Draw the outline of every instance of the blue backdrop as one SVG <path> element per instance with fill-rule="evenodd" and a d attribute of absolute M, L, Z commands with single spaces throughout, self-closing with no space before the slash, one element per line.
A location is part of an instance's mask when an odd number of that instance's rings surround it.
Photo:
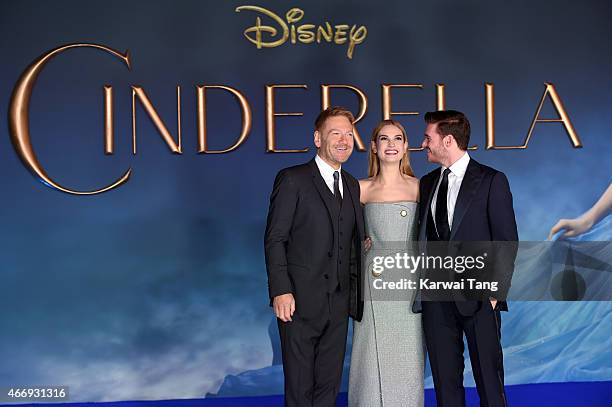
<path fill-rule="evenodd" d="M 423 113 L 435 109 L 435 83 L 445 83 L 447 107 L 464 111 L 472 121 L 473 158 L 504 171 L 510 177 L 521 240 L 543 240 L 559 217 L 575 217 L 590 207 L 610 184 L 612 145 L 609 141 L 612 79 L 609 73 L 612 7 L 605 1 L 570 2 L 336 1 L 256 2 L 282 16 L 292 7 L 300 7 L 306 14 L 300 23 L 366 25 L 369 34 L 348 59 L 345 45 L 288 43 L 276 48 L 258 49 L 244 38 L 243 31 L 254 24 L 256 13 L 233 11 L 244 2 L 232 1 L 61 2 L 10 1 L 0 4 L 0 111 L 7 118 L 11 92 L 22 71 L 39 55 L 62 44 L 92 41 L 131 54 L 131 71 L 110 55 L 91 49 L 73 49 L 52 60 L 43 70 L 32 95 L 30 126 L 34 148 L 45 169 L 61 184 L 84 190 L 106 185 L 131 167 L 134 173 L 127 184 L 98 196 L 75 196 L 57 192 L 36 181 L 21 164 L 11 144 L 7 125 L 0 127 L 0 171 L 2 175 L 0 323 L 0 387 L 48 384 L 69 385 L 73 401 L 198 398 L 210 393 L 229 396 L 282 393 L 282 374 L 277 355 L 277 340 L 268 303 L 262 237 L 271 184 L 278 169 L 311 159 L 313 121 L 321 106 L 320 84 L 351 84 L 365 91 L 369 100 L 367 116 L 356 126 L 365 140 L 381 116 L 381 83 L 419 83 L 423 90 L 394 90 L 393 109 L 421 112 L 416 116 L 396 116 L 405 124 L 413 147 L 422 143 Z M 513 303 L 502 319 L 507 384 L 612 381 L 612 307 L 606 302 L 577 303 Z M 253 112 L 253 128 L 243 146 L 228 154 L 197 154 L 196 85 L 221 85 L 237 88 L 247 97 Z M 496 138 L 499 145 L 522 145 L 547 82 L 553 83 L 584 146 L 574 149 L 560 123 L 537 124 L 527 150 L 485 150 L 485 81 L 496 84 Z M 171 132 L 176 135 L 176 85 L 181 85 L 183 154 L 172 155 L 144 111 L 136 106 L 138 154 L 131 155 L 131 84 L 143 87 Z M 240 131 L 240 109 L 228 93 L 209 91 L 207 101 L 210 148 L 231 146 Z M 277 118 L 278 148 L 310 148 L 306 154 L 265 154 L 265 88 L 266 84 L 307 84 L 307 89 L 278 90 L 277 111 L 305 113 L 297 117 Z M 115 101 L 115 155 L 103 155 L 103 85 L 113 85 Z M 346 166 L 357 178 L 366 176 L 366 154 L 356 151 Z M 357 97 L 348 91 L 332 91 L 332 102 L 358 111 Z M 434 168 L 416 151 L 410 159 L 418 177 Z M 611 240 L 608 219 L 586 238 L 593 240 Z M 557 117 L 548 98 L 541 116 Z M 466 385 L 474 386 L 470 370 L 466 369 Z"/>

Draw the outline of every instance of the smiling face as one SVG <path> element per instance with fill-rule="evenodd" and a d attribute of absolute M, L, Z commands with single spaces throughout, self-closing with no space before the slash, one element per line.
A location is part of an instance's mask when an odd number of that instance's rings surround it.
<path fill-rule="evenodd" d="M 444 139 L 445 137 L 438 134 L 437 128 L 438 124 L 436 123 L 431 123 L 427 125 L 422 146 L 425 150 L 427 154 L 427 158 L 429 162 L 436 163 L 443 165 L 448 161 L 449 153 L 444 144 Z"/>
<path fill-rule="evenodd" d="M 381 162 L 399 162 L 402 158 L 408 147 L 407 142 L 404 137 L 402 132 L 396 125 L 386 125 L 381 128 L 371 146 L 372 150 L 377 156 Z"/>
<path fill-rule="evenodd" d="M 335 169 L 339 168 L 341 164 L 347 161 L 353 151 L 354 141 L 353 125 L 347 117 L 343 116 L 332 116 L 327 118 L 319 130 L 315 131 L 314 138 L 314 142 L 318 150 L 318 154 L 321 158 Z"/>

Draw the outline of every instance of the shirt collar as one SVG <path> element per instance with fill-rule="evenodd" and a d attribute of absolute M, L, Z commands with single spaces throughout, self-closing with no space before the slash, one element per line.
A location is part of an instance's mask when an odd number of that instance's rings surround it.
<path fill-rule="evenodd" d="M 337 170 L 336 170 L 326 162 L 317 154 L 315 157 L 315 161 L 319 169 L 319 170 L 324 177 L 329 177 L 333 180 L 333 173 L 336 171 L 341 172 L 341 167 Z"/>
<path fill-rule="evenodd" d="M 466 150 L 463 156 L 456 161 L 449 167 L 448 167 L 451 171 L 451 173 L 460 178 L 464 176 L 467 170 L 468 165 L 470 160 L 470 157 Z M 442 167 L 443 172 L 447 167 Z"/>

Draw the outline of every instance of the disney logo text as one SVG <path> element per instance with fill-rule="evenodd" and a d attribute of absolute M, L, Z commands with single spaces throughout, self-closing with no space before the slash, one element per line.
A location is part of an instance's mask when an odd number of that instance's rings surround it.
<path fill-rule="evenodd" d="M 332 26 L 328 21 L 318 27 L 314 24 L 302 24 L 298 26 L 294 25 L 304 17 L 304 11 L 298 8 L 292 8 L 286 14 L 286 22 L 279 16 L 273 12 L 259 6 L 240 6 L 234 11 L 251 10 L 269 17 L 276 23 L 279 29 L 268 25 L 262 25 L 260 16 L 256 17 L 255 25 L 244 30 L 244 35 L 248 40 L 256 45 L 258 49 L 265 48 L 273 48 L 282 45 L 289 39 L 292 44 L 299 42 L 304 44 L 321 43 L 322 39 L 329 43 L 333 42 L 339 46 L 348 42 L 347 56 L 351 60 L 356 46 L 363 43 L 367 35 L 367 28 L 363 26 L 341 24 Z M 271 40 L 267 42 L 262 38 L 265 34 L 271 36 Z M 277 36 L 281 38 L 273 39 Z"/>

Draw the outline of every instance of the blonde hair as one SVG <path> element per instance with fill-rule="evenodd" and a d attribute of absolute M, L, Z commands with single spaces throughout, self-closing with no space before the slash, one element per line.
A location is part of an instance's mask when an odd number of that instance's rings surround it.
<path fill-rule="evenodd" d="M 371 141 L 375 143 L 379 133 L 384 126 L 391 125 L 396 127 L 401 131 L 403 138 L 403 142 L 408 142 L 406 131 L 400 123 L 391 119 L 384 120 L 379 123 L 372 132 Z M 380 161 L 376 153 L 372 150 L 370 145 L 368 163 L 368 177 L 374 177 L 378 175 L 380 171 Z M 406 148 L 399 164 L 400 173 L 411 176 L 415 176 L 411 167 L 408 154 L 408 148 Z"/>

